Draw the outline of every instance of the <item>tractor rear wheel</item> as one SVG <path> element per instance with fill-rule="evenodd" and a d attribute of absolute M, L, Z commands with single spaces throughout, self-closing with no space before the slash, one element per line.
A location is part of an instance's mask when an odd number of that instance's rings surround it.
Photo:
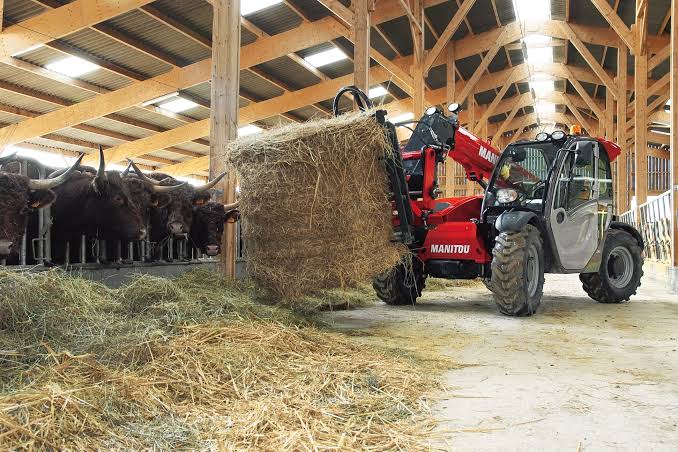
<path fill-rule="evenodd" d="M 544 260 L 543 245 L 541 235 L 537 227 L 527 224 L 518 232 L 502 232 L 496 239 L 496 243 L 493 250 L 492 272 L 490 287 L 497 305 L 502 314 L 510 316 L 529 316 L 535 313 L 540 303 L 544 284 Z"/>
<path fill-rule="evenodd" d="M 413 305 L 421 294 L 425 286 L 426 276 L 423 271 L 423 265 L 416 257 L 412 257 L 412 266 L 408 261 L 402 262 L 392 269 L 377 276 L 373 280 L 373 287 L 378 298 L 389 305 Z"/>
<path fill-rule="evenodd" d="M 619 303 L 629 300 L 636 292 L 641 283 L 641 278 L 643 274 L 643 260 L 641 247 L 633 236 L 625 231 L 617 229 L 609 229 L 603 249 L 601 266 L 597 273 L 584 273 L 579 275 L 584 289 L 591 298 L 601 303 Z"/>

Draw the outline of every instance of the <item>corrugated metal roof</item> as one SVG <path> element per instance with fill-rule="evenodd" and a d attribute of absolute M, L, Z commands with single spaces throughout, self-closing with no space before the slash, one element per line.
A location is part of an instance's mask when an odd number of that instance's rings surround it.
<path fill-rule="evenodd" d="M 117 41 L 94 30 L 90 29 L 83 29 L 60 40 L 69 45 L 93 55 L 111 62 L 117 65 L 131 70 L 148 77 L 152 77 L 161 74 L 170 70 L 172 66 L 166 63 L 160 61 Z"/>
<path fill-rule="evenodd" d="M 176 20 L 186 25 L 190 28 L 211 39 L 213 17 L 211 5 L 207 1 L 199 0 L 159 0 L 152 3 L 151 5 Z"/>
<path fill-rule="evenodd" d="M 285 56 L 280 58 L 275 59 L 257 66 L 258 68 L 280 80 L 286 81 L 288 85 L 295 89 L 301 89 L 318 83 L 320 79 L 297 63 Z"/>
<path fill-rule="evenodd" d="M 497 27 L 497 22 L 491 0 L 476 0 L 467 17 L 474 33 L 480 33 L 488 31 Z"/>
<path fill-rule="evenodd" d="M 31 89 L 35 91 L 57 97 L 73 103 L 82 101 L 93 97 L 93 93 L 86 91 L 58 82 L 52 80 L 12 66 L 0 64 L 0 80 Z"/>
<path fill-rule="evenodd" d="M 281 33 L 290 30 L 299 26 L 303 19 L 283 3 L 278 4 L 261 10 L 247 16 L 248 20 L 268 34 L 273 35 Z"/>
<path fill-rule="evenodd" d="M 41 113 L 47 113 L 58 109 L 59 107 L 51 103 L 29 97 L 4 90 L 0 87 L 0 98 L 3 103 L 17 107 Z"/>
<path fill-rule="evenodd" d="M 9 25 L 23 21 L 28 19 L 45 11 L 46 8 L 32 1 L 20 0 L 4 0 L 4 13 L 3 22 Z"/>
<path fill-rule="evenodd" d="M 138 10 L 134 10 L 107 22 L 107 24 L 132 36 L 142 43 L 161 50 L 178 59 L 182 66 L 211 57 L 211 50 L 173 29 L 168 27 L 159 21 Z"/>
<path fill-rule="evenodd" d="M 384 23 L 380 27 L 387 35 L 391 41 L 403 55 L 409 55 L 413 53 L 413 44 L 408 20 L 405 16 L 400 18 Z"/>

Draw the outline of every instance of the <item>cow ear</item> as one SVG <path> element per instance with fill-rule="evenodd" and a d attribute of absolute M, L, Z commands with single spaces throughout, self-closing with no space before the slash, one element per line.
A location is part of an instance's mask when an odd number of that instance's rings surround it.
<path fill-rule="evenodd" d="M 162 208 L 168 205 L 171 201 L 171 196 L 167 193 L 153 193 L 151 197 L 151 207 L 156 208 Z"/>
<path fill-rule="evenodd" d="M 205 204 L 210 201 L 211 197 L 212 196 L 208 193 L 199 193 L 194 196 L 193 201 L 193 205 L 196 206 L 201 206 Z"/>
<path fill-rule="evenodd" d="M 54 202 L 56 198 L 56 194 L 52 190 L 46 189 L 40 189 L 38 190 L 33 190 L 30 192 L 29 205 L 31 208 L 38 209 L 43 208 L 48 206 Z"/>

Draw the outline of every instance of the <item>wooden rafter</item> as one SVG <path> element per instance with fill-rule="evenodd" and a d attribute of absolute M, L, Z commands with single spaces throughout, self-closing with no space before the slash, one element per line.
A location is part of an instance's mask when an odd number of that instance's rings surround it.
<path fill-rule="evenodd" d="M 507 37 L 509 34 L 507 30 L 504 30 L 496 42 L 487 52 L 483 58 L 480 65 L 476 69 L 473 75 L 469 79 L 465 87 L 461 92 L 459 98 L 463 100 L 466 99 L 473 90 L 476 84 L 495 56 L 500 48 L 508 42 Z"/>
<path fill-rule="evenodd" d="M 428 71 L 441 53 L 457 30 L 463 19 L 465 19 L 468 13 L 475 2 L 475 0 L 465 0 L 461 7 L 457 11 L 451 20 L 426 58 L 424 65 L 424 70 Z"/>
<path fill-rule="evenodd" d="M 633 34 L 609 4 L 607 0 L 590 0 L 593 4 L 607 21 L 611 27 L 619 36 L 623 40 L 627 47 L 631 49 L 635 54 L 636 44 Z"/>

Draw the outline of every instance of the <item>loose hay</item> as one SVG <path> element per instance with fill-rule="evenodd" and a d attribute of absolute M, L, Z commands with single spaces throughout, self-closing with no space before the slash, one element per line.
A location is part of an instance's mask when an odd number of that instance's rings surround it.
<path fill-rule="evenodd" d="M 260 294 L 248 284 L 224 282 L 209 272 L 192 273 L 174 280 L 143 276 L 117 291 L 54 271 L 34 276 L 0 272 L 0 308 L 6 315 L 0 334 L 0 449 L 109 450 L 354 450 L 425 449 L 432 430 L 424 393 L 435 389 L 435 368 L 414 358 L 360 344 L 343 335 L 327 332 L 286 310 L 253 302 Z M 146 351 L 142 359 L 129 360 L 129 349 Z M 57 331 L 60 321 L 68 331 Z M 107 338 L 102 349 L 101 330 Z"/>
<path fill-rule="evenodd" d="M 236 171 L 240 179 L 240 208 L 243 218 L 243 233 L 246 244 L 248 273 L 257 282 L 287 301 L 325 289 L 350 287 L 365 281 L 395 265 L 407 250 L 392 243 L 391 208 L 388 198 L 388 181 L 383 158 L 392 151 L 381 126 L 366 112 L 292 125 L 236 140 L 227 146 L 226 160 Z"/>

